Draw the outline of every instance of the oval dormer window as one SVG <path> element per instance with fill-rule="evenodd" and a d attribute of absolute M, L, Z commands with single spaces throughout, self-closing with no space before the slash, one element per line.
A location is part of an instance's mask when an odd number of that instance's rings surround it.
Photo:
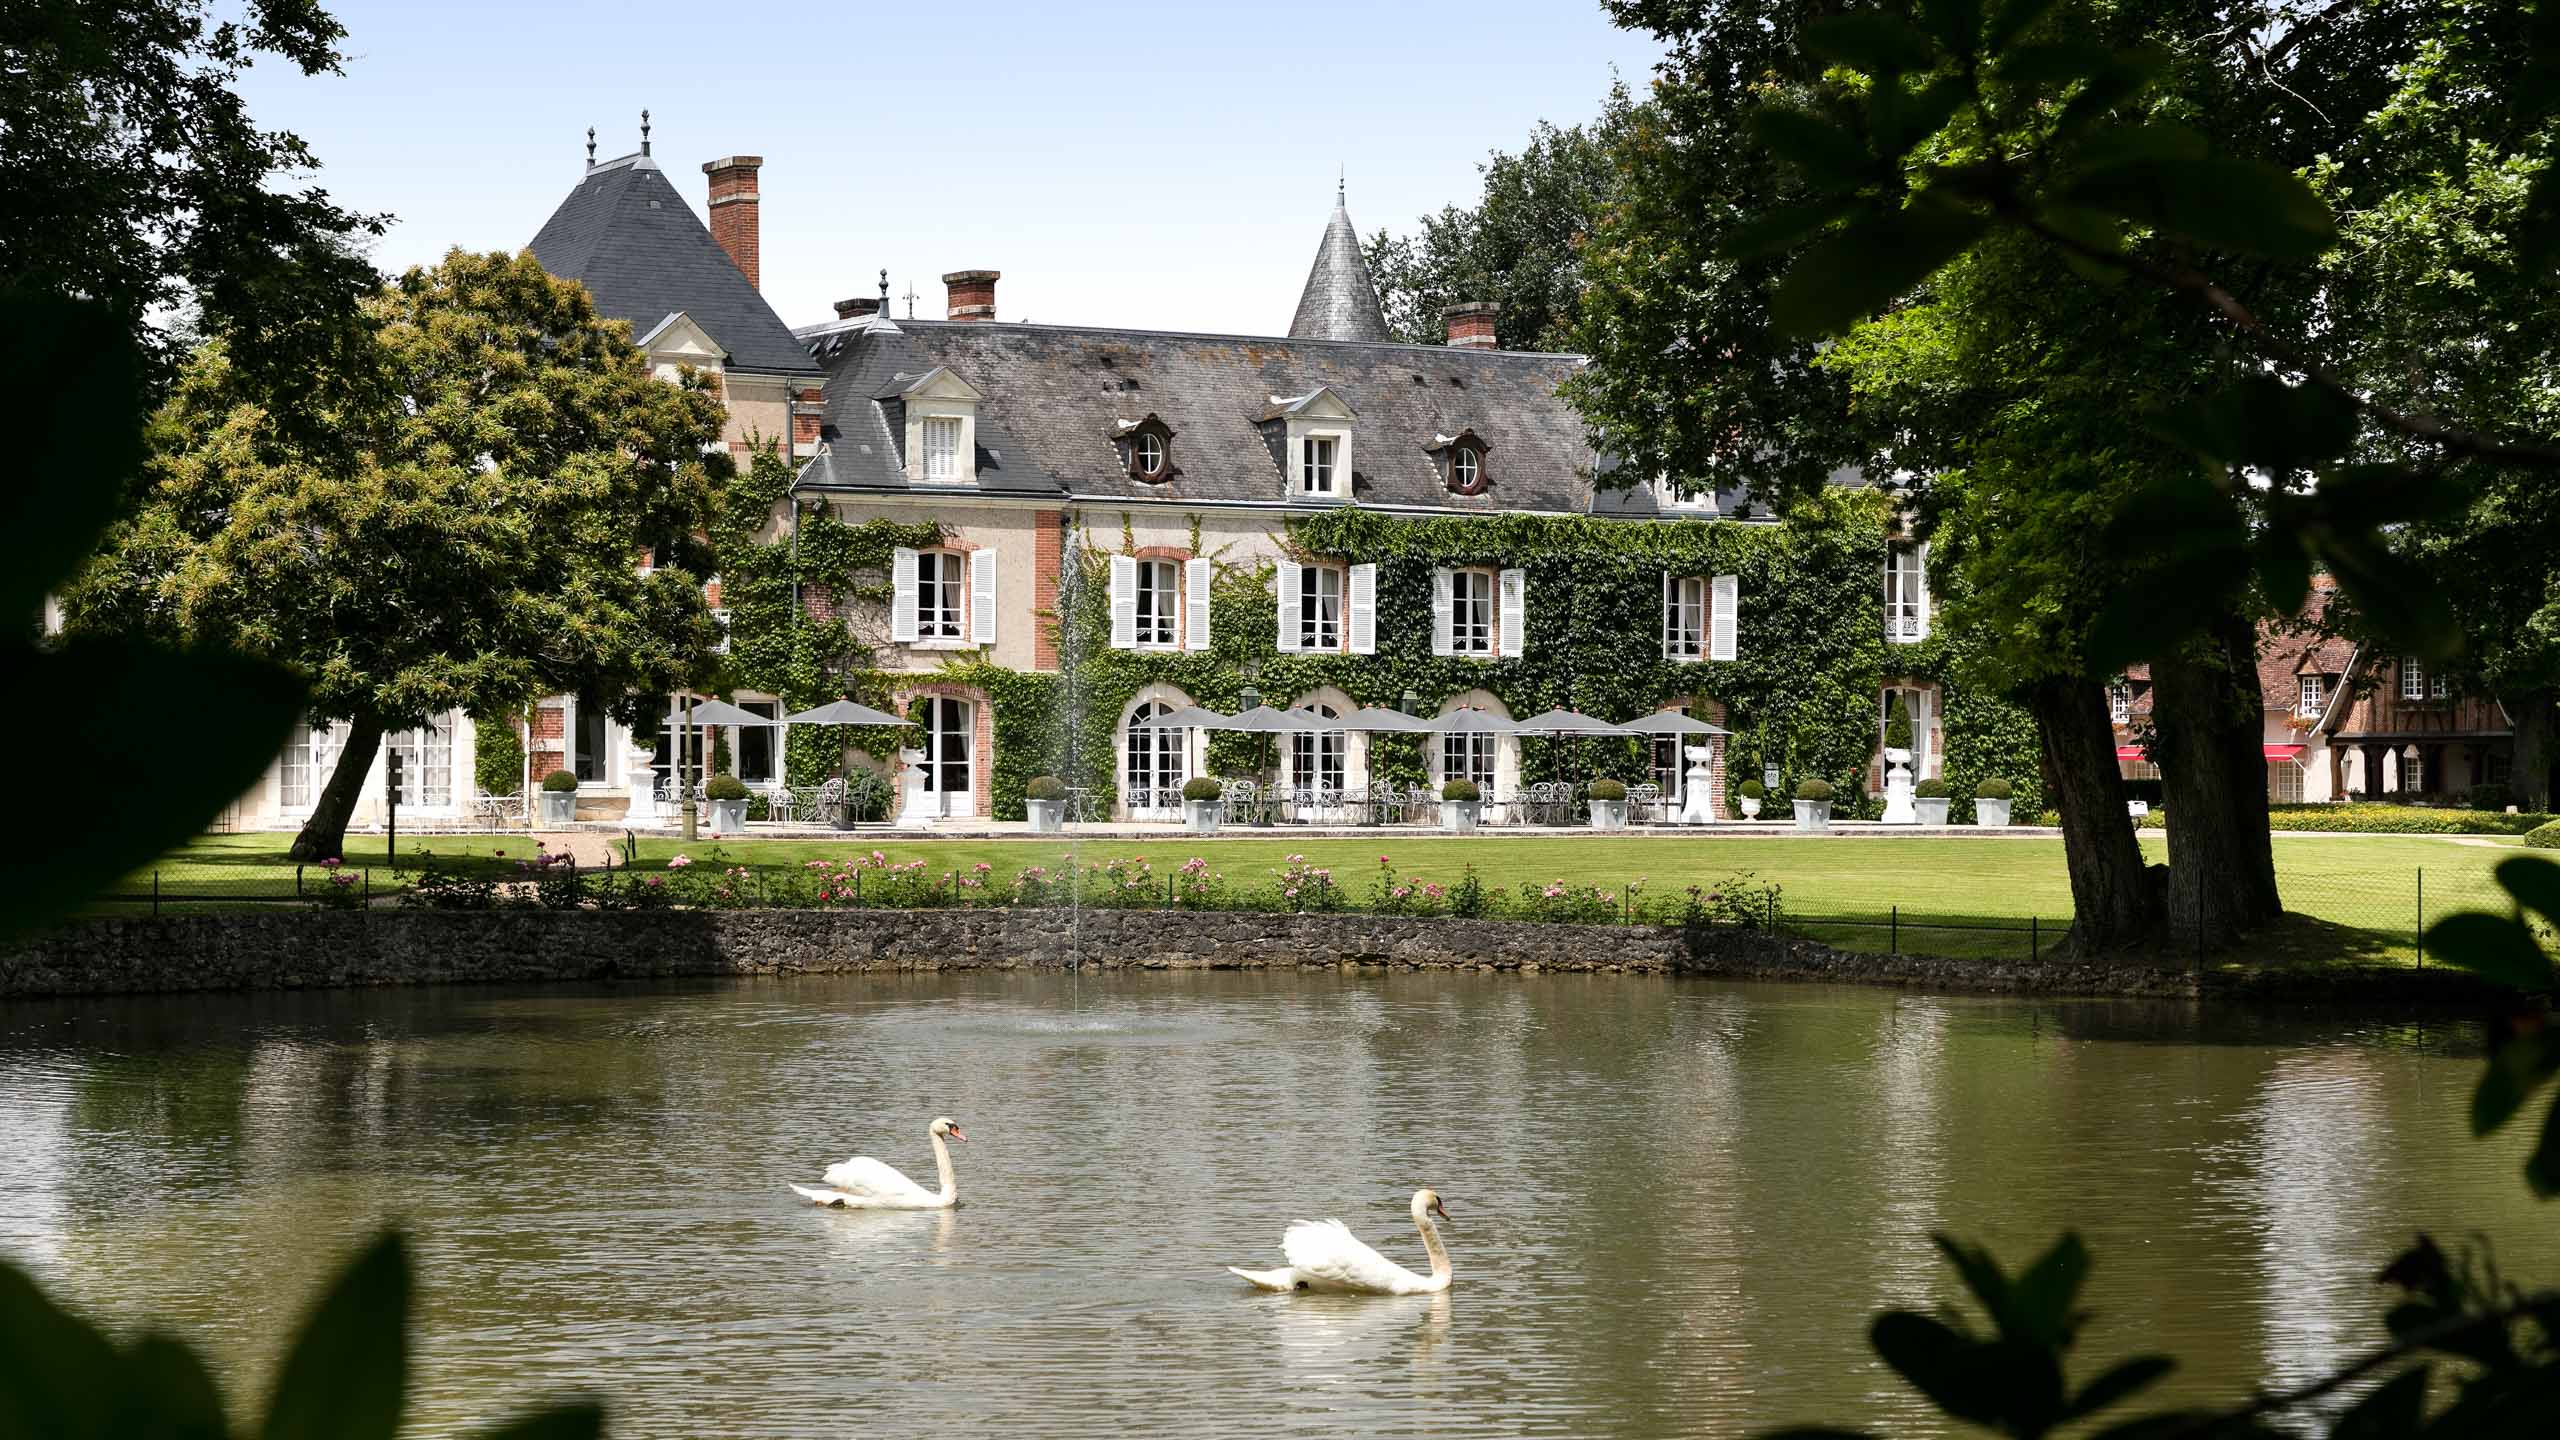
<path fill-rule="evenodd" d="M 1148 480 L 1162 479 L 1169 463 L 1169 448 L 1166 437 L 1151 429 L 1142 430 L 1134 437 L 1132 451 L 1132 468 L 1137 478 Z"/>
<path fill-rule="evenodd" d="M 1486 483 L 1484 450 L 1478 445 L 1465 440 L 1450 446 L 1448 458 L 1448 486 L 1454 493 L 1471 495 L 1482 492 Z"/>

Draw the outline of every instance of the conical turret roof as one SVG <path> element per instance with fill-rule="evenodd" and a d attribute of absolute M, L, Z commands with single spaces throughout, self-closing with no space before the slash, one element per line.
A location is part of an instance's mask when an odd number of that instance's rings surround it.
<path fill-rule="evenodd" d="M 1350 219 L 1340 190 L 1288 333 L 1292 338 L 1384 342 L 1390 338 L 1377 293 L 1363 259 L 1359 237 Z"/>

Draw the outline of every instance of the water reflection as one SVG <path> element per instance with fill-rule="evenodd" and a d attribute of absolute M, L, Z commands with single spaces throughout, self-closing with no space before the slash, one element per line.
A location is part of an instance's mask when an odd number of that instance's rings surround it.
<path fill-rule="evenodd" d="M 414 1434 L 456 1435 L 534 1395 L 594 1389 L 614 1398 L 621 1433 L 817 1436 L 871 1428 L 1056 1436 L 1725 1434 L 1809 1419 L 1941 1434 L 1863 1344 L 1872 1309 L 1955 1298 L 1927 1237 L 1936 1228 L 1988 1241 L 2014 1263 L 2076 1224 L 2097 1251 L 2088 1363 L 2157 1347 L 2188 1357 L 2176 1394 L 2213 1398 L 2302 1377 L 2374 1334 L 2373 1269 L 2416 1228 L 2490 1231 L 2511 1268 L 2554 1269 L 2560 1246 L 2523 1197 L 2511 1145 L 2470 1142 L 2459 1121 L 2470 1065 L 2458 1032 L 2142 1005 L 1956 1000 L 1877 991 L 1474 976 L 1169 976 L 1103 981 L 1013 974 L 496 992 L 459 990 L 23 1005 L 0 1012 L 0 1246 L 108 1318 L 168 1318 L 254 1391 L 313 1284 L 374 1224 L 401 1218 L 421 1237 L 426 1331 Z M 1455 1289 L 1438 1297 L 1263 1296 L 1222 1267 L 1271 1264 L 1288 1221 L 1333 1216 L 1408 1264 L 1420 1259 L 1404 1205 L 1422 1184 L 1449 1197 Z M 782 1188 L 854 1152 L 929 1171 L 928 1119 L 961 1119 L 956 1212 L 819 1211 Z"/>

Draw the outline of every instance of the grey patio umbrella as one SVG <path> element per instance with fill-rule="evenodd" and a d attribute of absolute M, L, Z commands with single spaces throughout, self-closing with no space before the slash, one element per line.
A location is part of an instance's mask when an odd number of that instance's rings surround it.
<path fill-rule="evenodd" d="M 1559 709 L 1550 710 L 1515 723 L 1519 734 L 1565 737 L 1583 736 L 1623 738 L 1634 733 L 1630 728 L 1613 724 L 1576 712 Z"/>
<path fill-rule="evenodd" d="M 1131 728 L 1136 729 L 1181 729 L 1218 728 L 1231 717 L 1210 709 L 1194 706 L 1161 713 Z"/>
<path fill-rule="evenodd" d="M 1693 736 L 1704 735 L 1728 736 L 1733 732 L 1675 711 L 1658 711 L 1618 727 L 1623 731 L 1637 734 Z"/>
<path fill-rule="evenodd" d="M 1345 729 L 1344 721 L 1305 710 L 1281 710 L 1266 706 L 1256 706 L 1237 715 L 1204 727 L 1233 732 L 1268 734 L 1287 734 L 1333 732 Z"/>
<path fill-rule="evenodd" d="M 1520 733 L 1519 728 L 1513 721 L 1477 709 L 1458 709 L 1426 722 L 1424 728 L 1431 733 L 1449 734 L 1454 733 L 1512 735 Z"/>
<path fill-rule="evenodd" d="M 909 726 L 913 722 L 842 698 L 809 710 L 786 716 L 783 723 L 794 724 L 878 726 Z"/>
<path fill-rule="evenodd" d="M 1355 732 L 1382 732 L 1405 733 L 1429 732 L 1430 722 L 1395 709 L 1384 707 L 1364 707 L 1343 718 L 1341 724 L 1345 730 Z"/>
<path fill-rule="evenodd" d="M 691 723 L 697 726 L 725 727 L 738 726 L 765 727 L 784 723 L 771 717 L 745 710 L 735 705 L 713 699 L 696 702 L 692 708 Z"/>

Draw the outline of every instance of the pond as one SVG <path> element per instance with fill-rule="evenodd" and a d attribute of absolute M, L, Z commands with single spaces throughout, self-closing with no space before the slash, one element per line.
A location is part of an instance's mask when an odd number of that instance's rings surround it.
<path fill-rule="evenodd" d="M 0 1250 L 112 1325 L 159 1319 L 209 1347 L 238 1390 L 263 1391 L 278 1338 L 335 1263 L 381 1222 L 412 1226 L 424 1268 L 422 1374 L 410 1434 L 451 1435 L 549 1394 L 602 1393 L 623 1436 L 1044 1435 L 1724 1435 L 1813 1419 L 1943 1433 L 1864 1348 L 1873 1309 L 1953 1298 L 1928 1231 L 1982 1238 L 2014 1264 L 2076 1224 L 2097 1253 L 2081 1369 L 2154 1348 L 2190 1362 L 2164 1394 L 2212 1400 L 2308 1376 L 2379 1337 L 2376 1269 L 2417 1229 L 2489 1235 L 2511 1274 L 2560 1272 L 2560 1241 L 2523 1193 L 2518 1143 L 2470 1141 L 2461 1117 L 2476 1064 L 2464 1026 L 2220 1013 L 2187 1005 L 1961 999 L 1864 989 L 1587 977 L 1227 974 L 854 977 L 615 989 L 417 990 L 11 1004 L 0 1010 Z M 1423 1267 L 1405 1202 L 1423 1184 L 1446 1197 L 1457 1283 L 1447 1296 L 1387 1299 L 1259 1294 L 1223 1268 L 1274 1265 L 1291 1219 L 1338 1217 L 1396 1260 Z M 956 1213 L 821 1212 L 784 1188 L 855 1152 L 930 1177 L 927 1121 L 961 1121 Z"/>

